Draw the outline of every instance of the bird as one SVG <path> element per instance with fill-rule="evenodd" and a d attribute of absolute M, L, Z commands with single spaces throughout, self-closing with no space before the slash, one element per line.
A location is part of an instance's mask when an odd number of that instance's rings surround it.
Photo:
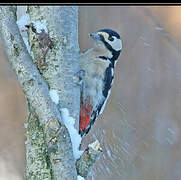
<path fill-rule="evenodd" d="M 88 133 L 95 121 L 98 117 L 103 111 L 110 94 L 113 83 L 114 77 L 114 69 L 119 56 L 122 50 L 122 41 L 120 36 L 117 32 L 113 30 L 108 28 L 104 28 L 99 30 L 95 33 L 88 34 L 93 40 L 93 47 L 80 54 L 79 58 L 80 68 L 83 72 L 84 76 L 82 80 L 80 98 L 80 105 L 79 128 L 79 134 L 83 137 Z"/>

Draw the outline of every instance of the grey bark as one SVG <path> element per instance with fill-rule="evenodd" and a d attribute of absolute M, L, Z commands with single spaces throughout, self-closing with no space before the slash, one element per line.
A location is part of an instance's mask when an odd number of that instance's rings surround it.
<path fill-rule="evenodd" d="M 34 32 L 31 27 L 29 30 L 29 40 L 31 48 L 34 54 L 34 62 L 37 66 L 42 76 L 46 81 L 50 89 L 56 89 L 59 93 L 60 100 L 59 107 L 59 112 L 61 108 L 68 108 L 71 116 L 78 120 L 79 114 L 79 110 L 80 91 L 79 87 L 73 81 L 74 74 L 78 71 L 78 13 L 78 7 L 65 7 L 29 6 L 28 11 L 31 21 L 34 22 L 45 20 L 47 25 L 48 35 L 42 30 L 42 34 Z M 76 171 L 74 165 L 76 160 L 72 159 L 66 159 L 68 160 L 66 164 L 67 165 L 72 163 L 72 165 L 68 166 L 70 173 L 75 174 Z M 40 43 L 40 37 L 45 38 L 48 37 L 52 43 L 51 48 L 46 45 L 47 44 L 39 45 L 43 40 L 42 38 Z M 52 163 L 61 175 L 65 172 L 62 168 L 62 173 L 56 164 L 52 162 Z M 65 153 L 70 151 L 70 146 L 65 145 L 63 151 Z M 58 161 L 62 161 L 61 158 L 57 158 Z M 43 31 L 45 35 L 43 35 Z M 64 167 L 65 165 L 61 166 Z M 31 25 L 34 26 L 34 24 Z"/>
<path fill-rule="evenodd" d="M 68 108 L 71 116 L 78 120 L 79 115 L 80 93 L 80 88 L 74 82 L 73 78 L 79 70 L 78 57 L 79 53 L 78 38 L 78 7 L 66 6 L 29 6 L 28 11 L 31 21 L 34 22 L 44 20 L 46 20 L 49 37 L 50 37 L 53 43 L 51 50 L 48 50 L 44 60 L 45 66 L 39 66 L 39 70 L 51 89 L 55 89 L 61 92 L 59 94 L 61 101 L 59 104 L 59 108 Z M 29 30 L 30 45 L 35 56 L 35 61 L 37 64 L 40 60 L 41 55 L 41 47 L 37 44 L 36 38 L 38 38 L 36 34 Z"/>
<path fill-rule="evenodd" d="M 10 62 L 18 78 L 20 84 L 24 92 L 26 98 L 31 107 L 28 108 L 34 111 L 29 113 L 34 114 L 34 117 L 38 118 L 41 128 L 43 128 L 44 135 L 43 137 L 46 144 L 46 150 L 41 146 L 42 142 L 38 143 L 35 139 L 40 137 L 41 131 L 36 132 L 36 123 L 33 124 L 35 125 L 28 130 L 32 131 L 27 133 L 27 157 L 28 155 L 27 164 L 27 179 L 43 179 L 57 179 L 61 177 L 61 179 L 76 179 L 77 173 L 76 175 L 75 161 L 73 156 L 71 142 L 69 134 L 67 130 L 64 125 L 57 123 L 61 121 L 61 116 L 56 106 L 52 101 L 49 96 L 49 89 L 46 83 L 42 78 L 26 49 L 16 24 L 16 7 L 6 7 L 4 6 L 0 8 L 0 28 L 1 36 L 4 41 L 4 45 Z M 50 163 L 46 161 L 44 155 L 46 151 L 50 160 Z M 41 163 L 43 158 L 46 163 Z"/>
<path fill-rule="evenodd" d="M 12 6 L 7 7 L 5 6 L 0 7 L 0 32 L 11 65 L 15 72 L 27 100 L 29 113 L 27 126 L 26 155 L 27 166 L 26 164 L 26 179 L 56 179 L 69 180 L 77 179 L 77 172 L 80 174 L 81 167 L 86 173 L 82 173 L 86 177 L 90 168 L 83 162 L 84 160 L 89 161 L 89 158 L 80 158 L 77 168 L 73 154 L 71 140 L 68 132 L 66 128 L 61 122 L 61 116 L 60 112 L 61 108 L 68 108 L 70 115 L 76 119 L 76 126 L 78 129 L 78 125 L 80 106 L 80 87 L 75 83 L 74 78 L 79 69 L 78 62 L 78 53 L 79 49 L 78 42 L 78 7 L 50 6 L 32 6 L 28 7 L 28 12 L 31 18 L 32 24 L 27 25 L 30 45 L 32 51 L 34 55 L 34 59 L 31 59 L 23 41 L 16 23 L 16 7 Z M 49 89 L 57 89 L 60 99 L 58 106 L 52 101 L 49 95 Z M 43 30 L 41 32 L 37 32 L 34 22 L 45 20 L 47 25 L 48 33 Z M 95 156 L 91 161 L 94 162 L 99 155 Z M 91 155 L 92 152 L 95 154 L 95 151 L 89 151 Z"/>

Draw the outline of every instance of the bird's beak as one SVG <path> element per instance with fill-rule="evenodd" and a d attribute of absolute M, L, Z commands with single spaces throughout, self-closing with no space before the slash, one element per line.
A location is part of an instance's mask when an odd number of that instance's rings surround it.
<path fill-rule="evenodd" d="M 90 33 L 92 34 L 89 34 L 91 38 L 93 38 L 95 40 L 101 40 L 101 36 L 98 34 Z"/>

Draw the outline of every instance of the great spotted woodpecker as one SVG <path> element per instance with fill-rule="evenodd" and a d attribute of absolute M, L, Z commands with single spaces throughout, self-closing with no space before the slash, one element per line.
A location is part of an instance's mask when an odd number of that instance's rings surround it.
<path fill-rule="evenodd" d="M 94 44 L 93 48 L 89 49 L 85 52 L 80 55 L 80 69 L 84 71 L 85 73 L 84 79 L 82 83 L 81 93 L 80 106 L 79 132 L 82 136 L 88 133 L 91 127 L 97 118 L 99 114 L 103 112 L 105 105 L 110 94 L 111 88 L 113 83 L 114 73 L 114 69 L 118 58 L 122 49 L 122 42 L 118 33 L 113 30 L 109 29 L 101 29 L 95 34 L 90 34 L 90 37 L 94 40 Z"/>

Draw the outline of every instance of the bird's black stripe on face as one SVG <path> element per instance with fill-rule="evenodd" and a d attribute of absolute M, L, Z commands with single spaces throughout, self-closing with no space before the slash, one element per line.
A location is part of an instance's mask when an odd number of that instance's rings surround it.
<path fill-rule="evenodd" d="M 111 45 L 107 42 L 105 40 L 103 36 L 103 35 L 100 34 L 101 40 L 105 45 L 108 50 L 111 51 L 112 55 L 113 55 L 112 58 L 109 59 L 111 62 L 114 68 L 114 64 L 116 63 L 114 63 L 118 58 L 121 52 L 121 50 L 117 51 L 113 49 Z"/>
<path fill-rule="evenodd" d="M 108 58 L 104 56 L 100 56 L 98 57 L 104 60 L 108 60 Z"/>
<path fill-rule="evenodd" d="M 111 47 L 112 46 L 108 44 L 110 43 L 107 43 L 104 39 L 103 41 L 104 43 L 107 48 L 107 49 L 111 51 L 113 56 L 112 57 L 111 59 L 110 59 L 113 64 L 114 64 L 114 60 L 115 62 L 118 58 L 120 54 L 121 50 L 117 51 L 116 51 Z"/>

